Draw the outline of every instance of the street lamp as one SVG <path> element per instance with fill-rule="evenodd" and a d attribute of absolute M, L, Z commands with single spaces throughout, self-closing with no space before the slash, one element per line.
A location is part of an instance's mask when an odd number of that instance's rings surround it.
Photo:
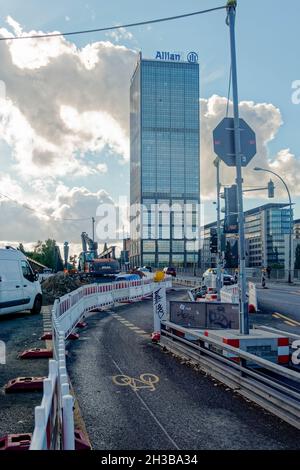
<path fill-rule="evenodd" d="M 254 167 L 254 171 L 261 171 L 265 172 L 270 173 L 279 178 L 285 187 L 287 191 L 289 200 L 290 212 L 290 223 L 289 244 L 289 266 L 288 283 L 291 284 L 292 282 L 292 244 L 293 228 L 292 219 L 293 221 L 292 204 L 291 195 L 288 187 L 286 183 L 281 176 L 274 172 L 270 170 L 258 167 Z"/>

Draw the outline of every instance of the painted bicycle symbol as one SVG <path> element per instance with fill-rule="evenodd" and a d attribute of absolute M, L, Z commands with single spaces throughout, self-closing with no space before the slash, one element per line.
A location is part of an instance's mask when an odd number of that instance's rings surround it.
<path fill-rule="evenodd" d="M 147 389 L 151 391 L 155 391 L 155 386 L 159 381 L 159 377 L 153 374 L 145 373 L 146 374 L 141 374 L 139 378 L 132 378 L 126 375 L 119 375 L 112 377 L 114 384 L 120 386 L 127 386 L 131 387 L 133 391 L 137 391 L 141 389 Z"/>

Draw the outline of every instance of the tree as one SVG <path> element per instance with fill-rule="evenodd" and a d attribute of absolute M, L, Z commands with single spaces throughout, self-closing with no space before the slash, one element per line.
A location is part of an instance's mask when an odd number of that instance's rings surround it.
<path fill-rule="evenodd" d="M 34 252 L 29 256 L 34 260 L 54 270 L 56 269 L 56 252 L 57 248 L 56 241 L 51 239 L 49 239 L 44 242 L 38 241 L 34 248 Z"/>
<path fill-rule="evenodd" d="M 18 249 L 24 254 L 26 254 L 26 252 L 23 244 L 21 243 L 19 243 Z"/>
<path fill-rule="evenodd" d="M 299 242 L 296 248 L 295 261 L 295 270 L 300 270 L 300 244 Z"/>
<path fill-rule="evenodd" d="M 39 240 L 36 244 L 33 252 L 26 251 L 22 243 L 19 244 L 19 250 L 23 252 L 26 256 L 38 262 L 55 271 L 63 269 L 60 258 L 59 253 L 59 249 L 57 245 L 55 240 L 48 239 L 44 242 Z"/>

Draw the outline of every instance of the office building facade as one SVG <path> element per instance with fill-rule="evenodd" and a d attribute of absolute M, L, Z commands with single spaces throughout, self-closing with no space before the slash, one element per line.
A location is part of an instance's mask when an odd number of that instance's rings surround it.
<path fill-rule="evenodd" d="M 291 228 L 290 213 L 289 205 L 272 203 L 249 210 L 244 213 L 245 217 L 246 259 L 246 267 L 251 268 L 257 268 L 270 267 L 274 269 L 284 269 L 288 270 L 288 256 L 289 236 Z M 209 235 L 211 227 L 217 227 L 215 222 L 204 227 L 204 237 L 202 253 L 202 267 L 205 268 L 216 265 L 216 256 L 210 254 L 209 247 Z M 233 257 L 236 258 L 236 252 L 238 236 L 230 235 L 226 235 L 223 244 L 224 253 L 226 253 L 226 248 L 233 251 Z M 236 265 L 238 265 L 238 259 L 236 259 Z"/>
<path fill-rule="evenodd" d="M 199 67 L 197 63 L 179 62 L 159 60 L 145 60 L 140 56 L 131 81 L 130 96 L 130 158 L 131 246 L 130 259 L 132 265 L 170 266 L 184 266 L 199 262 L 197 243 L 194 239 L 199 239 L 200 172 L 199 130 Z M 188 225 L 193 230 L 193 234 L 188 236 L 185 229 Z M 172 211 L 175 205 L 177 211 Z"/>
<path fill-rule="evenodd" d="M 300 240 L 300 219 L 298 219 L 294 221 L 294 239 L 296 240 Z"/>

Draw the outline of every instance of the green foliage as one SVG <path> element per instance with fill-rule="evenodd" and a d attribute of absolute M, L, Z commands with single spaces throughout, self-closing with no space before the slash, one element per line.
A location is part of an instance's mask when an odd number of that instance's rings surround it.
<path fill-rule="evenodd" d="M 26 252 L 24 246 L 21 242 L 18 247 L 18 248 L 24 255 Z"/>
<path fill-rule="evenodd" d="M 38 262 L 54 270 L 55 270 L 56 266 L 56 253 L 55 255 L 56 247 L 56 240 L 49 239 L 44 242 L 40 241 L 39 240 L 36 244 L 33 252 L 25 252 L 24 248 L 22 244 L 19 245 L 19 249 L 29 257 Z"/>

